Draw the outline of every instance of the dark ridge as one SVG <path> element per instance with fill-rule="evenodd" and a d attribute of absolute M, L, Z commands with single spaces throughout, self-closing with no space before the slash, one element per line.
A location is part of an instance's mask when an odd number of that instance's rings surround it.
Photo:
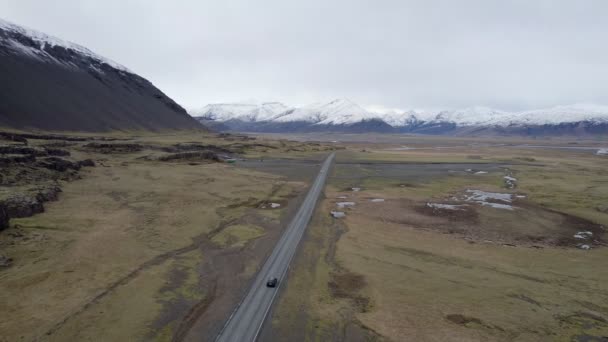
<path fill-rule="evenodd" d="M 204 129 L 202 125 L 190 117 L 184 109 L 147 80 L 135 74 L 115 68 L 94 58 L 71 49 L 58 46 L 44 45 L 20 33 L 0 28 L 0 126 L 26 130 L 31 129 L 58 131 L 80 131 L 99 132 L 115 130 L 135 130 Z M 28 54 L 16 48 L 20 44 L 33 50 L 37 54 Z"/>

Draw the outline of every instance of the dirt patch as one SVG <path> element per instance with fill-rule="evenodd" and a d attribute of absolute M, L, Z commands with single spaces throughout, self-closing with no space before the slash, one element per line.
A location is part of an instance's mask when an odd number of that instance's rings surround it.
<path fill-rule="evenodd" d="M 448 207 L 433 206 L 432 203 L 426 203 L 423 205 L 419 205 L 415 206 L 415 211 L 424 215 L 445 218 L 452 221 L 465 222 L 472 224 L 478 223 L 478 214 L 474 207 L 470 206 L 459 206 L 457 205 L 461 205 L 457 203 L 447 205 L 451 205 L 458 206 L 456 209 L 451 209 Z"/>
<path fill-rule="evenodd" d="M 160 149 L 164 151 L 171 153 L 185 152 L 200 151 L 208 151 L 219 154 L 219 153 L 230 154 L 234 152 L 232 149 L 225 148 L 220 146 L 213 145 L 201 144 L 186 143 L 182 144 L 175 144 L 169 147 L 164 147 Z"/>
<path fill-rule="evenodd" d="M 509 294 L 508 296 L 515 299 L 520 300 L 527 303 L 540 307 L 542 307 L 542 306 L 538 301 L 534 300 L 534 299 L 522 294 Z"/>
<path fill-rule="evenodd" d="M 455 234 L 473 242 L 495 243 L 503 245 L 537 247 L 561 247 L 580 248 L 584 245 L 595 248 L 607 245 L 602 239 L 606 231 L 604 226 L 579 217 L 549 209 L 521 199 L 515 199 L 513 205 L 518 207 L 514 210 L 506 210 L 477 205 L 473 203 L 454 202 L 443 200 L 429 200 L 421 203 L 417 201 L 405 199 L 385 201 L 375 210 L 363 201 L 359 201 L 354 213 L 363 213 L 376 218 L 380 221 L 403 224 L 424 230 L 432 230 L 448 234 Z M 521 220 L 525 225 L 515 224 Z"/>
<path fill-rule="evenodd" d="M 504 332 L 505 330 L 499 326 L 493 325 L 486 323 L 480 319 L 460 314 L 446 314 L 446 319 L 451 322 L 468 328 L 484 328 L 488 330 L 498 330 Z"/>
<path fill-rule="evenodd" d="M 99 153 L 105 154 L 116 153 L 130 153 L 142 151 L 146 147 L 142 145 L 135 143 L 110 143 L 91 142 L 82 146 L 86 150 L 93 151 Z"/>
<path fill-rule="evenodd" d="M 368 297 L 361 295 L 360 290 L 364 288 L 366 284 L 365 279 L 362 275 L 355 274 L 351 272 L 344 271 L 341 273 L 334 273 L 331 275 L 331 279 L 328 283 L 330 294 L 336 298 L 347 299 L 351 300 L 354 306 L 358 312 L 367 312 L 370 308 L 370 300 Z"/>
<path fill-rule="evenodd" d="M 207 151 L 194 151 L 190 152 L 185 152 L 175 153 L 159 156 L 152 159 L 160 161 L 204 161 L 219 162 L 221 161 L 219 157 L 215 152 Z"/>

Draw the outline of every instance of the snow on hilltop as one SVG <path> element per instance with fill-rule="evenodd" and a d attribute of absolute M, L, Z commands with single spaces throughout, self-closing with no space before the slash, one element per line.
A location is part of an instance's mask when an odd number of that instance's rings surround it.
<path fill-rule="evenodd" d="M 334 125 L 353 124 L 361 121 L 380 118 L 379 115 L 369 112 L 353 102 L 347 99 L 337 99 L 327 103 L 318 103 L 290 110 L 277 117 L 272 121 L 279 122 L 290 122 L 301 121 L 308 122 L 320 125 Z"/>
<path fill-rule="evenodd" d="M 51 54 L 52 49 L 59 47 L 77 54 L 91 59 L 100 64 L 106 64 L 117 70 L 129 73 L 134 73 L 125 67 L 111 60 L 101 56 L 80 45 L 57 38 L 38 31 L 23 27 L 4 20 L 0 18 L 0 44 L 16 52 L 24 54 L 31 57 L 54 61 L 59 63 L 66 64 L 60 61 Z M 90 68 L 96 68 L 92 64 Z"/>
<path fill-rule="evenodd" d="M 224 121 L 233 120 L 238 120 L 250 122 L 267 121 L 271 121 L 277 116 L 288 110 L 289 108 L 281 103 L 277 102 L 266 102 L 261 104 L 249 103 L 244 103 L 210 104 L 198 110 L 194 110 L 195 115 L 210 120 Z"/>
<path fill-rule="evenodd" d="M 397 110 L 377 111 L 366 109 L 347 99 L 337 99 L 327 103 L 317 103 L 297 108 L 291 108 L 279 103 L 247 104 L 210 104 L 200 110 L 190 112 L 195 116 L 200 116 L 217 121 L 240 120 L 250 122 L 272 122 L 276 123 L 305 122 L 317 125 L 349 125 L 374 119 L 383 121 L 393 127 L 405 127 L 417 124 L 451 123 L 460 126 L 514 126 L 537 125 L 553 125 L 565 123 L 583 122 L 608 123 L 608 106 L 581 104 L 517 112 L 508 112 L 485 107 L 473 107 L 457 110 L 427 111 L 415 110 L 401 111 Z"/>

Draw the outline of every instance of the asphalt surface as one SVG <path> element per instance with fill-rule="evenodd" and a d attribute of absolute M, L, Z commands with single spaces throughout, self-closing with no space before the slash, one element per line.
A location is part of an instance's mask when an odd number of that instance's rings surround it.
<path fill-rule="evenodd" d="M 216 339 L 217 342 L 242 342 L 255 341 L 259 333 L 282 283 L 298 245 L 306 229 L 314 211 L 316 204 L 324 186 L 331 165 L 336 153 L 331 153 L 324 162 L 302 205 L 280 239 L 253 282 L 247 294 L 237 307 Z M 278 278 L 277 288 L 270 288 L 266 286 L 267 281 L 272 278 Z"/>

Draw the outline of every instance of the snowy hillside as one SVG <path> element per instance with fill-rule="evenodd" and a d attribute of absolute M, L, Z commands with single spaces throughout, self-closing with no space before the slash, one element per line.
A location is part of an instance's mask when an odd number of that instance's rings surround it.
<path fill-rule="evenodd" d="M 74 66 L 53 56 L 52 49 L 56 53 L 58 48 L 67 50 L 74 54 L 81 56 L 85 56 L 98 63 L 110 66 L 115 69 L 125 72 L 133 73 L 125 67 L 111 60 L 96 54 L 83 46 L 60 39 L 35 30 L 30 29 L 11 23 L 0 18 L 0 41 L 3 46 L 29 56 L 45 60 L 50 60 L 70 66 Z M 93 63 L 90 68 L 96 68 Z"/>
<path fill-rule="evenodd" d="M 369 112 L 353 102 L 347 99 L 337 99 L 328 103 L 314 104 L 294 109 L 284 113 L 276 118 L 274 122 L 289 122 L 302 121 L 322 125 L 337 125 L 352 124 L 375 118 L 380 118 L 377 114 Z"/>
<path fill-rule="evenodd" d="M 197 116 L 210 120 L 224 121 L 233 120 L 239 120 L 251 122 L 264 121 L 268 121 L 272 120 L 289 109 L 288 107 L 278 102 L 267 102 L 262 104 L 244 103 L 210 104 L 198 110 L 191 111 Z"/>
<path fill-rule="evenodd" d="M 120 129 L 143 130 L 181 129 L 202 128 L 183 108 L 148 81 L 119 64 L 101 56 L 82 46 L 65 41 L 40 32 L 22 27 L 0 19 L 0 126 L 22 129 L 33 129 L 68 131 L 108 131 Z"/>

